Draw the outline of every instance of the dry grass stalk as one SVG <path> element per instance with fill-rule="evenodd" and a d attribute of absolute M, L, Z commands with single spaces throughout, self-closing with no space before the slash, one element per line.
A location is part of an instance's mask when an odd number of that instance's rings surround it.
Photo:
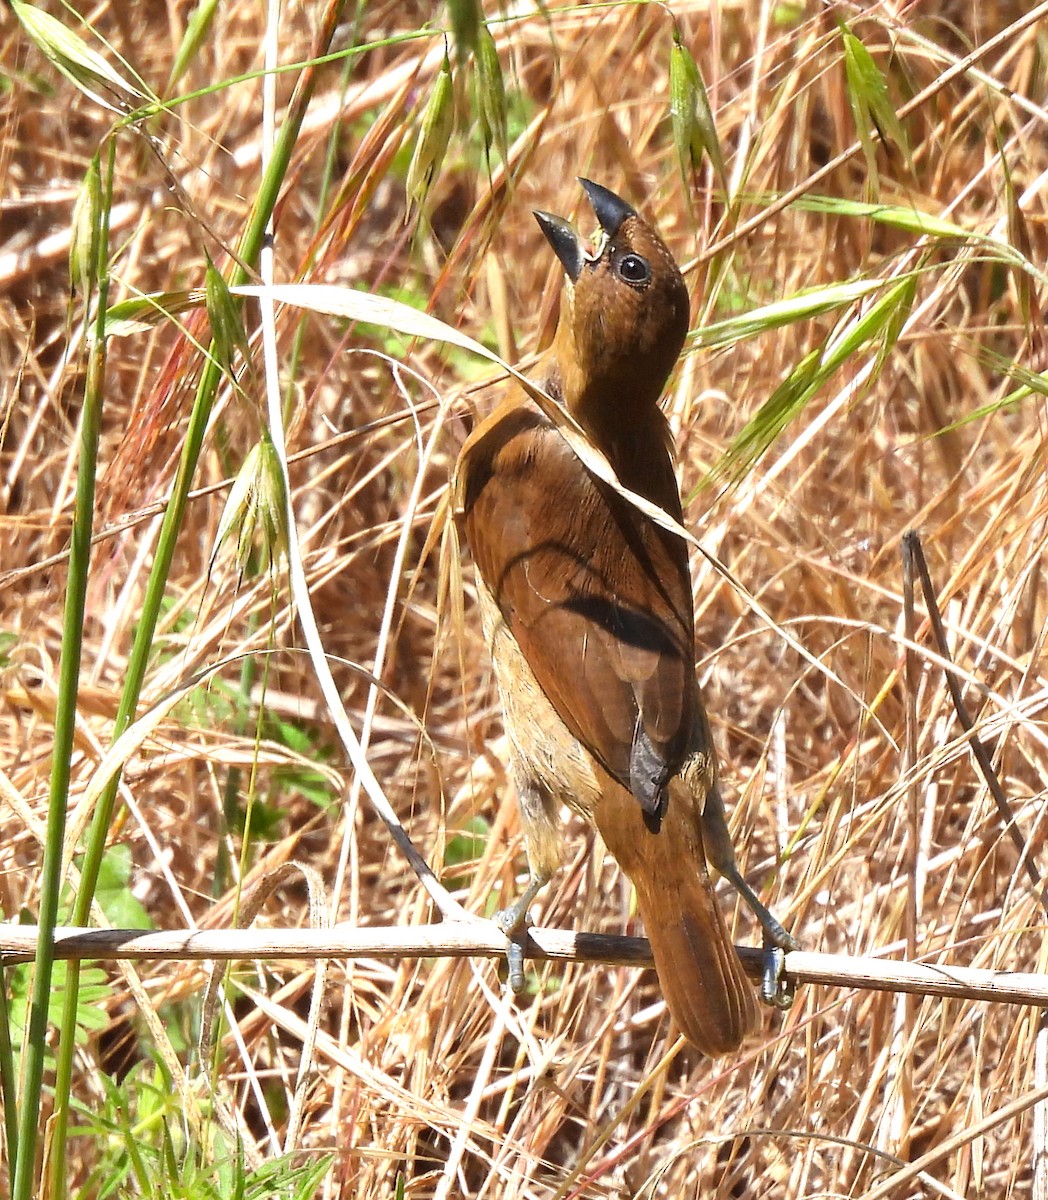
<path fill-rule="evenodd" d="M 492 923 L 477 921 L 448 921 L 413 927 L 314 927 L 299 929 L 220 929 L 189 931 L 143 931 L 131 929 L 59 927 L 56 931 L 56 956 L 61 959 L 97 959 L 117 961 L 190 962 L 291 959 L 320 962 L 333 958 L 505 958 L 506 939 Z M 819 985 L 1036 1006 L 1048 1002 L 1048 980 L 1040 974 L 921 964 L 888 957 L 870 958 L 799 951 L 786 955 L 786 974 L 795 985 Z M 599 964 L 651 968 L 653 964 L 648 939 L 535 927 L 528 929 L 527 958 L 538 962 Z M 0 952 L 9 963 L 33 961 L 38 929 L 23 925 L 0 932 Z M 737 948 L 750 975 L 759 981 L 763 970 L 763 950 L 742 946 Z"/>
<path fill-rule="evenodd" d="M 879 194 L 873 195 L 848 101 L 838 27 L 816 6 L 674 4 L 682 36 L 703 72 L 733 194 L 728 204 L 700 170 L 688 210 L 668 129 L 670 21 L 662 6 L 588 6 L 517 13 L 491 26 L 512 96 L 508 173 L 459 132 L 435 180 L 423 229 L 404 225 L 409 110 L 429 88 L 444 56 L 441 36 L 379 42 L 429 19 L 427 7 L 381 0 L 363 7 L 348 89 L 328 65 L 277 216 L 276 277 L 403 293 L 516 362 L 549 335 L 561 283 L 528 213 L 533 206 L 571 214 L 581 173 L 644 203 L 691 274 L 697 328 L 813 288 L 853 280 L 916 281 L 885 354 L 856 352 L 738 485 L 697 492 L 686 516 L 775 627 L 702 558 L 694 561 L 703 678 L 726 768 L 743 866 L 810 951 L 850 959 L 905 951 L 946 970 L 1045 972 L 1044 919 L 962 734 L 918 603 L 913 640 L 904 637 L 900 537 L 919 526 L 969 708 L 1036 860 L 1044 857 L 1045 429 L 1039 396 L 966 420 L 1015 389 L 1007 368 L 1044 369 L 1042 264 L 1048 256 L 1042 10 L 1015 1 L 837 9 L 883 71 L 905 126 L 910 155 L 875 142 Z M 328 1195 L 389 1195 L 399 1173 L 410 1197 L 1031 1195 L 1036 1014 L 1006 1005 L 926 997 L 900 1009 L 886 991 L 802 987 L 793 1010 L 731 1062 L 701 1062 L 675 1044 L 650 976 L 628 966 L 563 963 L 537 968 L 532 998 L 509 1007 L 487 961 L 378 958 L 332 964 L 314 1058 L 294 1098 L 314 969 L 306 954 L 236 973 L 217 1086 L 262 1158 L 284 1145 L 285 1111 L 298 1103 L 301 1148 L 336 1150 Z M 479 913 L 515 890 L 522 865 L 492 689 L 466 577 L 442 576 L 438 554 L 422 555 L 466 423 L 495 400 L 470 359 L 285 310 L 276 319 L 302 562 L 332 670 L 386 798 L 459 902 Z M 243 574 L 227 556 L 210 563 L 228 486 L 262 426 L 263 381 L 257 364 L 219 399 L 144 698 L 153 705 L 196 672 L 221 666 L 219 679 L 164 716 L 126 765 L 129 816 L 113 835 L 134 857 L 130 888 L 163 930 L 233 925 L 238 884 L 292 858 L 310 862 L 332 890 L 332 916 L 370 927 L 427 927 L 432 906 L 366 805 L 317 807 L 350 785 L 282 577 Z M 66 249 L 76 188 L 114 116 L 73 91 L 8 27 L 0 168 L 6 183 L 0 234 L 0 594 L 3 839 L 2 910 L 33 912 L 53 713 L 84 335 L 67 315 Z M 79 718 L 74 800 L 85 795 L 106 749 L 157 526 L 199 361 L 200 314 L 113 341 L 108 365 L 101 494 Z M 116 297 L 202 286 L 205 256 L 235 244 L 259 175 L 261 84 L 256 77 L 186 102 L 154 120 L 151 141 L 121 137 L 112 220 Z M 667 400 L 691 493 L 782 379 L 876 297 L 686 357 Z M 628 891 L 570 825 L 566 864 L 536 914 L 546 926 L 619 935 L 631 917 Z M 100 4 L 93 25 L 155 90 L 165 86 L 186 11 Z M 258 70 L 263 38 L 256 7 L 222 5 L 180 91 Z M 233 768 L 280 812 L 266 847 L 240 864 L 240 835 L 223 816 Z M 171 960 L 139 966 L 141 990 L 174 1026 L 190 1026 L 200 969 Z M 845 210 L 776 203 L 814 193 L 850 204 L 870 200 L 986 236 L 953 240 Z M 305 60 L 313 37 L 311 10 L 290 5 L 279 33 L 281 62 Z M 292 881 L 269 901 L 268 920 L 284 928 L 308 924 L 306 890 Z M 77 1092 L 97 1104 L 108 1046 L 92 1043 Z M 115 972 L 106 1008 L 125 1036 L 133 1028 Z M 75 1179 L 86 1179 L 99 1147 L 75 1138 Z M 457 862 L 477 815 L 489 822 L 469 861 Z M 989 237 L 1021 250 L 1032 269 L 1001 259 Z M 277 77 L 278 105 L 290 100 L 293 74 Z M 375 668 L 385 613 L 389 643 Z"/>

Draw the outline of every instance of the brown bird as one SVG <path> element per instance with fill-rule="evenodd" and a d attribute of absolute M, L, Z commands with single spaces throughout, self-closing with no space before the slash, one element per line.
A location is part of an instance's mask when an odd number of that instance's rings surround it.
<path fill-rule="evenodd" d="M 716 901 L 707 861 L 728 878 L 753 908 L 778 956 L 768 963 L 762 994 L 773 1004 L 781 999 L 776 975 L 791 938 L 758 900 L 737 869 L 718 787 L 715 752 L 696 677 L 691 583 L 686 542 L 660 526 L 585 467 L 553 423 L 521 389 L 471 434 L 459 457 L 454 486 L 455 509 L 475 562 L 481 611 L 502 700 L 531 876 L 530 887 L 497 920 L 510 937 L 527 924 L 527 907 L 561 861 L 558 810 L 563 802 L 594 826 L 633 885 L 669 1010 L 687 1040 L 713 1056 L 733 1051 L 757 1023 L 757 1004 Z M 590 251 L 566 221 L 542 211 L 534 215 L 567 274 L 566 294 L 554 342 L 535 374 L 536 382 L 571 415 L 609 462 L 621 483 L 680 521 L 682 511 L 668 427 L 657 403 L 689 330 L 689 297 L 680 271 L 660 236 L 629 204 L 596 183 L 581 179 L 602 231 Z M 520 948 L 510 962 L 514 991 L 524 986 Z"/>

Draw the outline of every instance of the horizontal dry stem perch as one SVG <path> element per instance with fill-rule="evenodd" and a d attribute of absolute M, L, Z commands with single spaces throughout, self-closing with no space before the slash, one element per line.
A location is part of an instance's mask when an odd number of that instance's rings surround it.
<path fill-rule="evenodd" d="M 447 922 L 415 927 L 336 927 L 329 929 L 266 929 L 175 931 L 57 928 L 54 952 L 59 959 L 220 960 L 291 958 L 430 957 L 503 956 L 508 941 L 491 921 Z M 796 985 L 813 984 L 1048 1007 L 1048 975 L 923 964 L 894 959 L 879 959 L 796 951 L 786 955 L 785 971 Z M 533 927 L 528 932 L 525 956 L 538 959 L 652 967 L 647 939 Z M 7 964 L 33 960 L 38 932 L 34 926 L 0 926 L 0 962 Z M 738 949 L 747 972 L 756 979 L 762 977 L 763 951 L 749 948 Z"/>

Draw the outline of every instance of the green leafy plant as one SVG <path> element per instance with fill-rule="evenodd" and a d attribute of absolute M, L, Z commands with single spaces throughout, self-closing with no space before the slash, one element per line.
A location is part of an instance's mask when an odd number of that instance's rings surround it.
<path fill-rule="evenodd" d="M 104 1075 L 99 1077 L 105 1094 L 100 1110 L 76 1103 L 77 1121 L 70 1136 L 91 1138 L 99 1155 L 88 1179 L 77 1195 L 85 1200 L 102 1200 L 110 1196 L 136 1195 L 148 1200 L 311 1200 L 331 1166 L 330 1155 L 306 1162 L 297 1156 L 278 1156 L 253 1169 L 247 1169 L 241 1147 L 216 1126 L 211 1126 L 211 1144 L 201 1145 L 187 1131 L 182 1110 L 183 1102 L 161 1065 L 141 1062 L 118 1084 Z"/>

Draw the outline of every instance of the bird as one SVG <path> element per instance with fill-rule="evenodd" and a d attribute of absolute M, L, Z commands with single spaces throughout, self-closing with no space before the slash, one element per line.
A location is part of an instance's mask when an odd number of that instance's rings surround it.
<path fill-rule="evenodd" d="M 797 944 L 754 894 L 737 868 L 719 785 L 716 753 L 696 674 L 693 598 L 687 544 L 582 462 L 554 420 L 519 385 L 466 439 L 456 463 L 452 492 L 455 517 L 474 562 L 478 604 L 499 690 L 530 875 L 526 891 L 495 918 L 511 941 L 509 984 L 518 993 L 524 987 L 523 952 L 512 948 L 529 921 L 528 907 L 561 863 L 561 804 L 592 825 L 632 884 L 668 1011 L 686 1040 L 711 1057 L 732 1053 L 759 1023 L 756 990 L 746 976 L 716 899 L 709 865 L 728 878 L 761 920 L 768 954 L 761 998 L 785 1006 L 790 996 L 779 978 L 785 952 Z M 622 484 L 681 523 L 682 507 L 670 431 L 659 400 L 685 342 L 690 322 L 689 292 L 673 256 L 653 226 L 619 195 L 591 180 L 579 179 L 600 227 L 591 245 L 565 219 L 540 210 L 533 214 L 567 277 L 556 334 L 530 377 L 576 423 Z"/>

